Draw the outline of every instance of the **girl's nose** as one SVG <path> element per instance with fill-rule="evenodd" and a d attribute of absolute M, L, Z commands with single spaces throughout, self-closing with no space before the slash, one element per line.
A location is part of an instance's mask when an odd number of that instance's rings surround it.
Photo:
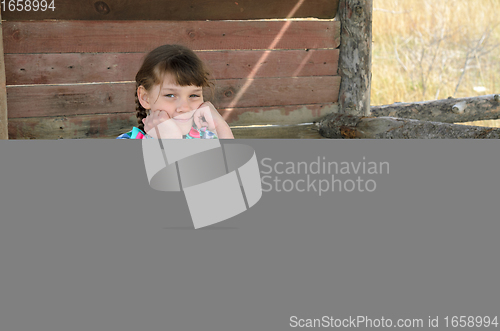
<path fill-rule="evenodd" d="M 177 107 L 177 111 L 180 112 L 186 112 L 191 111 L 191 109 L 188 100 L 179 99 L 179 101 Z"/>

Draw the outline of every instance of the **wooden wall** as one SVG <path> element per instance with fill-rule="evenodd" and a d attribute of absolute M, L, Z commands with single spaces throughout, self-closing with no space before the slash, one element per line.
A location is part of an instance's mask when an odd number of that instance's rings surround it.
<path fill-rule="evenodd" d="M 194 49 L 212 70 L 216 86 L 214 103 L 231 126 L 263 124 L 293 124 L 311 121 L 336 110 L 340 78 L 337 73 L 340 22 L 331 20 L 336 14 L 338 0 L 309 0 L 291 1 L 285 6 L 282 1 L 169 0 L 137 1 L 112 0 L 104 1 L 80 1 L 58 0 L 54 12 L 3 12 L 3 32 L 10 139 L 104 138 L 114 137 L 135 125 L 135 75 L 146 52 L 162 44 L 179 43 Z M 291 19 L 299 17 L 319 17 L 327 20 L 303 19 Z"/>
<path fill-rule="evenodd" d="M 7 112 L 6 89 L 6 84 L 5 69 L 4 60 L 2 31 L 1 28 L 2 23 L 1 18 L 2 16 L 0 11 L 0 140 L 8 139 L 8 119 Z"/>

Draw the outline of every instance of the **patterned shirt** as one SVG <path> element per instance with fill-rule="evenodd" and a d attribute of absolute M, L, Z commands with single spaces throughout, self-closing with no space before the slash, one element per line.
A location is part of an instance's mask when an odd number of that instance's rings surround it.
<path fill-rule="evenodd" d="M 210 131 L 205 127 L 199 129 L 195 126 L 193 126 L 188 134 L 183 135 L 183 139 L 219 139 L 214 133 Z M 138 128 L 134 126 L 131 131 L 120 135 L 115 139 L 152 139 L 152 137 L 148 135 Z"/>

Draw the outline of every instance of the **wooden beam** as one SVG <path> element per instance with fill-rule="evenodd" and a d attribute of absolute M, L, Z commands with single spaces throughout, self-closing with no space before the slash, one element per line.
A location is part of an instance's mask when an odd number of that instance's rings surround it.
<path fill-rule="evenodd" d="M 135 82 L 131 83 L 110 83 L 58 85 L 9 86 L 9 118 L 14 118 L 71 115 L 135 112 Z M 333 103 L 337 102 L 340 77 L 336 76 L 315 76 L 309 77 L 257 78 L 248 81 L 244 79 L 237 79 L 217 80 L 215 90 L 215 97 L 207 100 L 212 100 L 217 108 L 240 108 Z"/>
<path fill-rule="evenodd" d="M 7 102 L 6 81 L 5 70 L 4 53 L 2 31 L 2 17 L 0 11 L 0 139 L 8 139 L 8 131 Z"/>
<path fill-rule="evenodd" d="M 297 9 L 293 10 L 298 1 L 239 0 L 145 0 L 114 0 L 94 1 L 55 0 L 55 10 L 7 11 L 4 16 L 8 20 L 138 20 L 236 20 L 314 17 L 327 19 L 335 17 L 339 0 L 306 0 Z"/>
<path fill-rule="evenodd" d="M 114 139 L 121 134 L 131 130 L 137 123 L 135 114 L 100 114 L 96 115 L 62 116 L 12 119 L 9 123 L 11 139 L 25 140 L 32 139 L 44 139 L 48 140 L 67 139 L 87 139 L 91 138 L 102 139 Z M 325 139 L 318 132 L 318 127 L 314 124 L 295 124 L 291 125 L 279 125 L 251 127 L 240 126 L 231 128 L 236 139 Z"/>
<path fill-rule="evenodd" d="M 339 72 L 342 78 L 340 89 L 339 98 L 340 110 L 342 113 L 360 116 L 368 116 L 370 111 L 371 76 L 372 48 L 372 20 L 373 0 L 341 0 L 339 6 L 339 16 L 341 23 L 341 37 L 339 67 Z"/>
<path fill-rule="evenodd" d="M 494 128 L 482 127 L 445 123 L 388 117 L 360 117 L 351 115 L 339 114 L 329 114 L 319 124 L 319 133 L 324 137 L 336 139 L 352 139 L 356 138 L 361 139 L 500 139 L 500 128 Z"/>
<path fill-rule="evenodd" d="M 165 44 L 182 44 L 194 50 L 225 50 L 229 49 L 250 50 L 265 50 L 275 44 L 274 49 L 328 49 L 337 48 L 340 42 L 339 33 L 340 22 L 307 20 L 291 21 L 278 21 L 271 20 L 267 21 L 34 21 L 4 22 L 4 50 L 6 54 L 53 53 L 119 53 L 134 52 L 143 53 Z"/>
<path fill-rule="evenodd" d="M 52 53 L 48 54 L 5 54 L 7 85 L 56 84 L 70 84 L 92 82 L 110 82 L 133 81 L 146 53 Z M 337 75 L 338 55 L 338 49 L 304 49 L 300 50 L 233 50 L 211 51 L 197 51 L 198 56 L 209 66 L 213 79 L 235 79 L 249 76 L 253 74 L 254 78 L 271 77 L 329 76 Z"/>
<path fill-rule="evenodd" d="M 137 125 L 137 119 L 134 113 L 124 113 L 120 114 L 106 114 L 90 115 L 68 116 L 44 117 L 22 118 L 14 118 L 9 121 L 9 134 L 11 139 L 21 140 L 30 139 L 43 139 L 47 140 L 66 139 L 108 138 L 115 138 L 121 134 L 127 132 Z"/>
<path fill-rule="evenodd" d="M 455 99 L 451 98 L 442 100 L 411 103 L 396 103 L 391 105 L 377 106 L 371 107 L 371 115 L 377 117 L 386 116 L 439 122 L 452 123 L 468 122 L 484 120 L 500 119 L 500 95 L 496 95 L 490 95 L 475 97 Z"/>
<path fill-rule="evenodd" d="M 137 126 L 137 120 L 135 112 L 122 113 L 77 115 L 68 115 L 20 118 L 9 118 L 9 139 L 73 139 L 96 138 L 112 138 L 131 130 L 133 126 Z M 302 133 L 296 133 L 294 128 L 296 124 L 317 121 L 328 114 L 339 110 L 337 104 L 315 104 L 307 105 L 268 107 L 239 108 L 230 110 L 226 109 L 219 109 L 220 114 L 225 117 L 227 122 L 238 131 L 239 138 L 243 137 L 280 138 L 288 137 L 293 138 L 305 137 L 304 128 L 300 127 Z M 247 126 L 256 124 L 273 124 L 273 126 Z M 316 136 L 320 136 L 316 129 Z"/>
<path fill-rule="evenodd" d="M 317 124 L 300 124 L 298 125 L 282 125 L 258 127 L 239 127 L 231 128 L 235 139 L 326 139 L 319 134 Z"/>
<path fill-rule="evenodd" d="M 325 116 L 331 113 L 338 113 L 338 103 L 324 103 L 322 104 L 313 104 L 263 107 L 261 106 L 229 109 L 227 108 L 218 108 L 218 111 L 231 126 L 267 125 L 288 125 L 311 122 L 318 122 Z"/>

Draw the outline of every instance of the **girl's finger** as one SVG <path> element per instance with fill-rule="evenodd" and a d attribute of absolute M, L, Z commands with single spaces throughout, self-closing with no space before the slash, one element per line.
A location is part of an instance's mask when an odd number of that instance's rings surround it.
<path fill-rule="evenodd" d="M 201 115 L 199 111 L 198 111 L 194 114 L 193 118 L 194 116 L 194 121 L 197 128 L 201 128 Z"/>

